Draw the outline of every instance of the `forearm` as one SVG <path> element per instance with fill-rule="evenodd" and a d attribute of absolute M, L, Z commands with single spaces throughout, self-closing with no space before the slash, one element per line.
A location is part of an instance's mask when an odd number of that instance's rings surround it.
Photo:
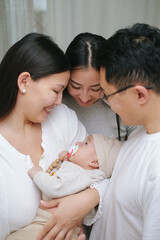
<path fill-rule="evenodd" d="M 97 190 L 95 189 L 94 189 L 89 188 L 84 191 L 83 191 L 78 194 L 77 193 L 77 197 L 81 199 L 80 201 L 81 203 L 81 211 L 84 211 L 84 216 L 88 214 L 92 209 L 98 205 L 99 201 L 99 194 Z"/>
<path fill-rule="evenodd" d="M 46 239 L 47 240 L 53 239 L 58 236 L 60 240 L 68 233 L 72 231 L 75 227 L 80 226 L 86 214 L 88 214 L 99 202 L 99 194 L 97 190 L 95 189 L 87 189 L 81 192 L 67 197 L 49 201 L 50 202 L 46 202 L 43 206 L 45 205 L 47 209 L 50 208 L 54 208 L 52 207 L 58 206 L 51 218 L 47 223 L 40 233 L 37 239 L 40 240 L 44 238 L 45 235 Z"/>

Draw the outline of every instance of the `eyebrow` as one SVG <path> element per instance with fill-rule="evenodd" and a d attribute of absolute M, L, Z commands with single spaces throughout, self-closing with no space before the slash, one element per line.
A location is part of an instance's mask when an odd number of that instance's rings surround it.
<path fill-rule="evenodd" d="M 74 83 L 75 84 L 76 84 L 80 86 L 82 86 L 82 84 L 80 84 L 71 79 L 69 80 Z M 100 82 L 99 84 L 91 85 L 89 86 L 91 87 L 95 87 L 100 86 Z"/>

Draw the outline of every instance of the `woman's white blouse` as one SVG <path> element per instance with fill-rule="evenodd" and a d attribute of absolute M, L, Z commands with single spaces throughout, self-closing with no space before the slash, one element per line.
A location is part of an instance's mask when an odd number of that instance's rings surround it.
<path fill-rule="evenodd" d="M 0 134 L 0 239 L 3 240 L 9 233 L 22 227 L 32 222 L 33 219 L 35 218 L 41 197 L 41 193 L 26 172 L 33 166 L 30 156 L 22 154 L 18 151 Z M 51 163 L 58 157 L 59 152 L 67 149 L 77 141 L 82 141 L 86 136 L 86 131 L 84 127 L 78 120 L 76 115 L 74 111 L 73 111 L 63 104 L 61 106 L 55 107 L 48 117 L 46 121 L 42 125 L 42 146 L 44 151 L 39 162 L 39 164 L 45 171 Z"/>

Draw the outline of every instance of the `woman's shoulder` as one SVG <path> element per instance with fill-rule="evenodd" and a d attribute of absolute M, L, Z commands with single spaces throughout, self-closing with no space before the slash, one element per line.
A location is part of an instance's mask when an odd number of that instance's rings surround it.
<path fill-rule="evenodd" d="M 50 133 L 55 134 L 57 135 L 61 142 L 65 143 L 65 149 L 69 148 L 69 146 L 78 141 L 80 141 L 84 139 L 86 135 L 86 131 L 84 127 L 78 120 L 77 116 L 73 110 L 68 107 L 64 104 L 59 105 L 61 106 L 55 106 L 55 107 L 49 115 L 47 119 L 43 124 L 43 132 L 47 132 L 50 136 Z"/>
<path fill-rule="evenodd" d="M 48 117 L 48 119 L 53 121 L 53 119 L 56 120 L 61 121 L 65 121 L 63 120 L 69 117 L 71 117 L 76 114 L 75 113 L 75 112 L 67 106 L 64 104 L 59 105 L 61 106 L 55 106 L 54 108 Z"/>
<path fill-rule="evenodd" d="M 69 107 L 64 104 L 59 105 L 61 106 L 55 106 L 54 108 L 49 115 L 47 119 L 44 123 L 43 125 L 47 127 L 48 128 L 54 127 L 55 130 L 55 128 L 60 129 L 66 129 L 71 130 L 77 129 L 81 125 L 74 110 L 70 109 Z"/>

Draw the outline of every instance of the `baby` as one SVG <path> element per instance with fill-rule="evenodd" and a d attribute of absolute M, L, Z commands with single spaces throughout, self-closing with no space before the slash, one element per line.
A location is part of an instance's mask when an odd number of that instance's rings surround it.
<path fill-rule="evenodd" d="M 36 166 L 32 168 L 28 171 L 29 176 L 33 179 L 34 182 L 43 193 L 43 199 L 48 199 L 62 197 L 67 195 L 76 193 L 85 189 L 89 187 L 93 187 L 105 178 L 111 177 L 115 162 L 117 158 L 122 143 L 115 139 L 109 138 L 99 134 L 94 134 L 88 136 L 83 142 L 79 142 L 74 146 L 71 147 L 68 151 L 64 151 L 60 153 L 59 158 L 54 161 L 44 173 L 41 167 Z M 52 214 L 39 208 L 35 221 L 31 224 L 21 229 L 14 233 L 10 234 L 7 240 L 15 239 L 18 240 L 23 238 L 23 240 L 27 239 L 34 240 L 42 227 Z M 72 240 L 76 239 L 80 229 L 78 227 L 72 236 Z M 26 234 L 26 238 L 24 237 Z"/>

